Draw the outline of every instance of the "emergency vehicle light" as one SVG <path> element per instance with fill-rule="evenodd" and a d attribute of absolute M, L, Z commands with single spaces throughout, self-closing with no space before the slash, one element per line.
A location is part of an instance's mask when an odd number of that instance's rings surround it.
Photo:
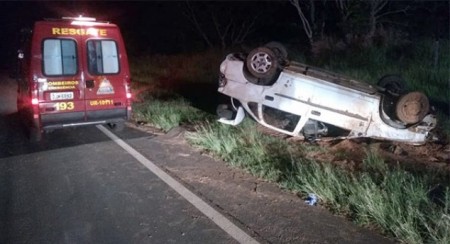
<path fill-rule="evenodd" d="M 80 21 L 96 21 L 96 18 L 88 17 L 84 17 L 81 15 L 78 17 L 62 17 L 63 20 L 67 20 Z"/>

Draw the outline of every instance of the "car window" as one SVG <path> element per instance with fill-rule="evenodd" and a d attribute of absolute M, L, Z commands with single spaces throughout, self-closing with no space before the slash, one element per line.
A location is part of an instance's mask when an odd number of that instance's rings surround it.
<path fill-rule="evenodd" d="M 74 40 L 64 39 L 47 39 L 43 41 L 43 70 L 44 74 L 49 76 L 68 75 L 73 75 L 77 73 L 77 59 L 76 44 Z"/>
<path fill-rule="evenodd" d="M 88 62 L 88 68 L 90 73 L 95 75 L 106 74 L 115 74 L 119 72 L 119 64 L 117 46 L 116 42 L 111 40 L 90 40 L 87 42 Z"/>

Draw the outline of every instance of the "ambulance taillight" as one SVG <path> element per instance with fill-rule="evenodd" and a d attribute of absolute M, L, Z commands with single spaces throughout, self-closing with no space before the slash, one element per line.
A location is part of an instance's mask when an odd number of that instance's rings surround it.
<path fill-rule="evenodd" d="M 127 99 L 131 99 L 132 98 L 131 87 L 131 80 L 128 76 L 126 79 L 126 86 L 125 84 L 126 92 L 126 97 Z"/>

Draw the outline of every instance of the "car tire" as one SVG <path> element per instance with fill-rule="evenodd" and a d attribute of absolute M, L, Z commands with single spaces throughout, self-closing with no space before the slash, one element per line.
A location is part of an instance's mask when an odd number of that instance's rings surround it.
<path fill-rule="evenodd" d="M 407 92 L 408 89 L 406 84 L 404 80 L 401 76 L 397 75 L 385 75 L 378 81 L 377 85 L 392 95 L 396 95 L 398 96 Z"/>
<path fill-rule="evenodd" d="M 396 105 L 396 115 L 399 120 L 407 124 L 412 124 L 417 123 L 423 119 L 428 113 L 430 108 L 429 101 L 426 95 L 421 92 L 410 92 L 400 97 Z"/>
<path fill-rule="evenodd" d="M 279 59 L 284 60 L 286 60 L 288 56 L 288 54 L 287 50 L 284 45 L 278 42 L 273 41 L 264 45 L 264 46 L 269 48 L 273 50 Z"/>
<path fill-rule="evenodd" d="M 245 66 L 245 64 L 243 70 L 243 74 L 245 78 L 245 79 L 251 83 L 256 84 L 260 84 L 259 79 L 253 76 Z"/>
<path fill-rule="evenodd" d="M 246 67 L 249 73 L 254 77 L 258 79 L 258 84 L 265 85 L 270 85 L 275 79 L 279 73 L 279 62 L 277 57 L 275 53 L 270 48 L 266 47 L 258 47 L 249 53 L 246 59 Z"/>

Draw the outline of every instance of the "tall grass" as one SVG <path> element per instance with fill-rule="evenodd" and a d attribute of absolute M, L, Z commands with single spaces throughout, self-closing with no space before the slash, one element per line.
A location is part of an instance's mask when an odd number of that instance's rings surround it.
<path fill-rule="evenodd" d="M 133 104 L 134 115 L 134 119 L 138 121 L 145 121 L 150 123 L 154 126 L 166 132 L 173 128 L 181 125 L 182 124 L 194 124 L 200 121 L 204 121 L 212 116 L 192 107 L 189 102 L 182 98 L 172 98 L 169 100 L 146 100 L 145 102 Z"/>
<path fill-rule="evenodd" d="M 429 197 L 429 191 L 430 187 L 425 179 L 411 174 L 400 169 L 393 169 L 385 171 L 382 175 L 371 172 L 357 173 L 350 174 L 329 164 L 318 164 L 313 162 L 303 161 L 298 163 L 298 173 L 291 176 L 290 180 L 282 183 L 290 189 L 306 193 L 311 192 L 318 195 L 323 203 L 335 211 L 346 214 L 358 224 L 379 229 L 403 242 L 410 243 L 448 243 L 450 237 L 449 200 L 450 192 L 447 188 L 443 198 L 438 203 L 434 203 Z M 381 161 L 375 163 L 385 168 Z"/>
<path fill-rule="evenodd" d="M 210 123 L 198 127 L 196 132 L 187 133 L 187 139 L 192 143 L 208 150 L 234 166 L 242 167 L 253 174 L 273 181 L 290 190 L 305 194 L 314 193 L 318 195 L 322 204 L 328 207 L 333 211 L 347 216 L 360 225 L 373 227 L 404 242 L 411 243 L 448 243 L 450 236 L 450 191 L 448 187 L 442 193 L 442 197 L 434 201 L 429 196 L 432 182 L 425 177 L 415 175 L 397 167 L 390 168 L 376 153 L 368 149 L 366 158 L 361 171 L 351 173 L 328 163 L 320 163 L 300 157 L 299 148 L 286 142 L 265 136 L 256 131 L 251 122 L 245 122 L 242 127 L 232 127 L 215 123 Z"/>
<path fill-rule="evenodd" d="M 260 132 L 256 130 L 253 121 L 247 119 L 238 127 L 234 127 L 215 122 L 197 126 L 196 132 L 187 133 L 187 139 L 192 143 L 196 145 L 200 145 L 205 149 L 217 155 L 222 159 L 228 162 L 233 166 L 240 167 L 257 176 L 266 178 L 270 180 L 278 180 L 282 175 L 282 171 L 291 164 L 286 165 L 287 161 L 279 161 L 280 158 L 288 155 L 281 155 L 276 152 L 281 150 L 267 151 L 267 146 L 275 146 L 281 148 L 287 145 L 282 144 L 277 144 L 271 143 L 274 139 L 270 137 L 262 136 Z M 247 135 L 245 137 L 239 136 L 243 134 Z"/>

